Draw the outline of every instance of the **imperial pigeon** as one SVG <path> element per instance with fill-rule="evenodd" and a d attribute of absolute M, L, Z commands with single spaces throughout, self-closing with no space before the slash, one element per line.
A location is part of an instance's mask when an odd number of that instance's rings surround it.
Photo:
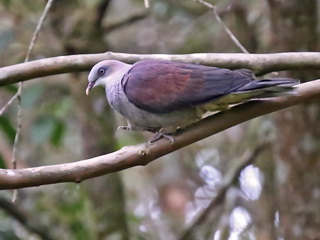
<path fill-rule="evenodd" d="M 179 128 L 187 126 L 200 120 L 204 114 L 209 111 L 220 111 L 228 108 L 228 106 L 244 102 L 252 99 L 272 97 L 290 93 L 293 89 L 293 86 L 299 83 L 298 79 L 282 78 L 256 80 L 252 71 L 247 69 L 230 70 L 225 68 L 220 68 L 195 64 L 160 60 L 143 60 L 131 65 L 115 60 L 106 60 L 98 63 L 91 69 L 88 78 L 89 83 L 86 90 L 87 96 L 93 87 L 100 85 L 105 86 L 107 100 L 112 107 L 128 119 L 128 126 L 118 128 L 122 129 L 152 131 L 157 133 L 155 140 L 174 132 Z"/>

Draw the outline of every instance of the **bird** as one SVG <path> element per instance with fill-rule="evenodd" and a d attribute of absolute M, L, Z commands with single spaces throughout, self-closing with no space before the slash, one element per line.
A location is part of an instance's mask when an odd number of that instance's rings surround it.
<path fill-rule="evenodd" d="M 270 78 L 258 80 L 250 69 L 229 69 L 175 61 L 146 59 L 139 61 L 131 65 L 117 60 L 106 60 L 99 62 L 93 66 L 88 76 L 88 85 L 86 89 L 87 96 L 91 89 L 99 85 L 105 87 L 106 97 L 110 106 L 128 119 L 128 126 L 119 126 L 119 129 L 154 132 L 154 137 L 148 142 L 153 142 L 163 137 L 167 138 L 174 143 L 172 135 L 177 129 L 186 127 L 202 119 L 205 113 L 227 110 L 231 106 L 255 99 L 275 97 L 293 93 L 295 85 L 299 84 L 299 80 L 290 78 Z"/>

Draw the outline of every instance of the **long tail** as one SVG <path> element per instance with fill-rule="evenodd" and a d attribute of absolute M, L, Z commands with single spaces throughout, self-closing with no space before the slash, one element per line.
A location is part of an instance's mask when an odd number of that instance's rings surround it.
<path fill-rule="evenodd" d="M 260 98 L 273 97 L 281 95 L 289 95 L 293 93 L 294 93 L 294 86 L 300 83 L 300 81 L 296 79 L 288 78 L 277 78 L 271 79 L 273 78 L 269 79 L 265 79 L 254 81 L 251 82 L 237 89 L 235 93 L 237 93 L 236 94 L 252 92 L 251 93 L 257 92 L 257 94 L 253 94 L 256 98 Z"/>
<path fill-rule="evenodd" d="M 246 91 L 250 91 L 259 89 L 264 88 L 271 88 L 275 87 L 277 89 L 282 89 L 287 90 L 289 87 L 289 89 L 296 85 L 300 83 L 300 81 L 296 79 L 288 78 L 273 78 L 275 79 L 269 78 L 271 79 L 264 79 L 255 81 L 251 81 L 251 82 L 237 89 L 237 92 Z"/>

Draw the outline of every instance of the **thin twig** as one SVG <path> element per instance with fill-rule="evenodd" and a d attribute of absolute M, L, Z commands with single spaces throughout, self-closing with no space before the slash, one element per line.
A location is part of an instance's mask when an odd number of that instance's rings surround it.
<path fill-rule="evenodd" d="M 40 18 L 36 28 L 33 35 L 32 39 L 29 45 L 28 51 L 26 55 L 25 62 L 29 61 L 29 59 L 30 55 L 35 43 L 38 36 L 41 28 L 45 19 L 52 4 L 52 2 L 55 0 L 48 0 L 48 1 L 42 14 Z"/>
<path fill-rule="evenodd" d="M 17 118 L 17 129 L 14 140 L 13 146 L 13 150 L 12 157 L 11 161 L 13 169 L 16 169 L 17 165 L 16 157 L 17 155 L 17 146 L 19 139 L 21 128 L 22 111 L 21 102 L 21 98 L 22 88 L 23 82 L 19 82 L 19 88 L 17 94 L 18 103 Z"/>
<path fill-rule="evenodd" d="M 11 105 L 18 96 L 19 88 L 18 90 L 12 98 L 1 108 L 0 112 L 0 116 L 4 113 L 7 108 Z"/>
<path fill-rule="evenodd" d="M 19 82 L 19 87 L 16 95 L 17 95 L 18 102 L 17 119 L 17 131 L 16 131 L 13 145 L 12 156 L 11 162 L 14 170 L 15 169 L 17 168 L 17 159 L 16 161 L 17 155 L 17 148 L 19 140 L 21 130 L 22 126 L 22 112 L 21 97 L 23 86 L 23 82 Z M 15 190 L 13 190 L 12 202 L 15 203 L 17 199 L 18 191 L 16 188 Z"/>
<path fill-rule="evenodd" d="M 246 49 L 234 35 L 231 31 L 225 24 L 219 15 L 217 11 L 217 7 L 203 0 L 195 0 L 202 4 L 211 9 L 216 19 L 223 27 L 226 32 L 230 38 L 236 45 L 236 46 L 240 48 L 243 53 L 245 53 L 249 54 L 249 53 Z"/>
<path fill-rule="evenodd" d="M 53 1 L 54 0 L 49 0 L 47 3 L 47 4 L 42 15 L 36 28 L 29 46 L 24 62 L 28 62 L 30 57 L 31 52 L 34 46 L 35 42 L 40 30 L 42 24 L 52 3 Z M 7 108 L 13 103 L 15 99 L 19 98 L 20 95 L 21 97 L 21 93 L 22 85 L 19 84 L 19 88 L 15 95 L 10 99 L 0 111 L 0 116 L 4 113 Z"/>
<path fill-rule="evenodd" d="M 237 180 L 242 170 L 246 167 L 251 164 L 256 160 L 258 155 L 264 150 L 265 150 L 268 144 L 264 144 L 257 147 L 251 154 L 245 153 L 244 157 L 239 161 L 235 167 L 229 170 L 222 181 L 222 183 L 215 197 L 208 206 L 202 213 L 194 222 L 182 235 L 180 240 L 184 240 L 191 239 L 196 229 L 204 223 L 209 217 L 211 212 L 215 209 L 221 205 L 225 203 L 226 193 L 227 195 L 228 190 Z M 222 211 L 219 215 L 215 215 L 215 219 L 219 219 L 223 213 Z"/>
<path fill-rule="evenodd" d="M 104 29 L 104 31 L 110 33 L 112 31 L 117 30 L 122 27 L 129 25 L 146 18 L 147 17 L 149 13 L 147 12 L 141 12 L 128 17 L 127 19 L 107 25 Z"/>
<path fill-rule="evenodd" d="M 20 134 L 22 126 L 22 113 L 21 96 L 23 88 L 23 82 L 19 82 L 19 87 L 17 92 L 9 102 L 13 102 L 13 101 L 16 97 L 18 101 L 17 120 L 17 130 L 15 136 L 13 147 L 12 160 L 11 160 L 13 167 L 13 169 L 16 169 L 17 165 L 17 148 L 20 136 Z M 30 55 L 35 44 L 37 38 L 46 16 L 52 4 L 53 0 L 48 0 L 48 1 L 40 18 L 29 45 L 24 62 L 28 62 L 30 57 Z M 13 193 L 12 203 L 13 202 L 15 202 L 17 198 L 17 191 L 16 189 Z M 7 108 L 10 104 L 6 104 Z M 4 108 L 3 113 L 5 110 Z"/>

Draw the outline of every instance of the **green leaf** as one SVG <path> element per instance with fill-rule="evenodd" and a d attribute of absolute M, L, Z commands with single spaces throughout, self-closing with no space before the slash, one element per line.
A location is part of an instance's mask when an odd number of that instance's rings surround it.
<path fill-rule="evenodd" d="M 41 96 L 44 88 L 43 87 L 41 84 L 35 84 L 25 89 L 24 90 L 22 93 L 22 107 L 26 109 L 31 108 L 32 108 L 36 105 L 37 101 Z"/>
<path fill-rule="evenodd" d="M 50 143 L 56 147 L 60 146 L 61 145 L 62 139 L 65 132 L 65 125 L 62 121 L 51 115 L 42 115 L 36 119 L 33 123 L 31 129 L 31 138 L 33 142 L 39 144 L 45 142 L 46 142 Z"/>
<path fill-rule="evenodd" d="M 50 141 L 53 145 L 57 147 L 61 145 L 62 140 L 65 130 L 65 126 L 63 122 L 58 120 L 56 120 L 55 123 L 55 125 L 51 135 Z"/>
<path fill-rule="evenodd" d="M 0 3 L 1 3 L 7 8 L 10 6 L 11 2 L 11 0 L 1 0 Z"/>
<path fill-rule="evenodd" d="M 11 144 L 13 144 L 16 132 L 15 130 L 8 119 L 9 118 L 3 117 L 5 116 L 0 116 L 0 127 L 9 140 Z"/>
<path fill-rule="evenodd" d="M 4 160 L 1 154 L 0 155 L 0 168 L 2 169 L 6 169 L 7 168 Z"/>
<path fill-rule="evenodd" d="M 4 89 L 9 92 L 14 94 L 18 91 L 18 87 L 15 85 L 5 85 L 7 86 L 3 86 L 3 90 Z"/>
<path fill-rule="evenodd" d="M 33 123 L 31 127 L 31 138 L 33 142 L 39 144 L 44 142 L 48 142 L 50 139 L 53 131 L 55 127 L 55 122 L 52 116 L 47 115 L 43 115 L 39 117 L 33 122 Z"/>

